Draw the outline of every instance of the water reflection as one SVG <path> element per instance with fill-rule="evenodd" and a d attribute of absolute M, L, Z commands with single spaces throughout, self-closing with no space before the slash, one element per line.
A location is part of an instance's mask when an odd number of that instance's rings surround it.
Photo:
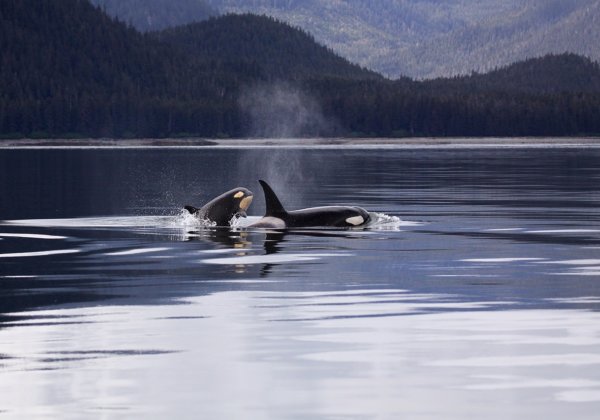
<path fill-rule="evenodd" d="M 595 368 L 600 364 L 600 313 L 571 309 L 518 309 L 513 302 L 466 301 L 459 295 L 417 293 L 390 289 L 355 290 L 324 292 L 225 292 L 180 300 L 180 305 L 109 306 L 39 311 L 20 315 L 23 319 L 6 322 L 11 326 L 0 330 L 3 373 L 0 384 L 4 410 L 15 416 L 94 416 L 118 406 L 125 416 L 168 412 L 186 416 L 193 405 L 195 415 L 203 417 L 305 417 L 316 418 L 353 416 L 391 418 L 424 415 L 431 418 L 464 418 L 470 416 L 503 419 L 509 416 L 526 417 L 533 413 L 551 419 L 579 413 L 578 418 L 593 418 L 593 407 L 600 403 L 600 379 Z M 20 389 L 40 390 L 40 381 L 44 383 L 44 392 L 22 393 Z M 430 405 L 431 399 L 445 403 Z"/>
<path fill-rule="evenodd" d="M 212 227 L 214 228 L 199 227 L 201 228 L 187 229 L 184 236 L 184 240 L 189 241 L 208 241 L 228 248 L 241 249 L 250 247 L 252 243 L 247 241 L 248 233 L 237 230 L 231 230 L 230 228 Z"/>
<path fill-rule="evenodd" d="M 382 225 L 359 230 L 295 230 L 279 231 L 247 230 L 244 226 L 228 229 L 201 226 L 177 215 L 4 221 L 0 251 L 0 259 L 8 262 L 1 273 L 3 293 L 0 297 L 8 310 L 27 309 L 36 305 L 107 299 L 149 304 L 179 297 L 214 292 L 215 282 L 270 278 L 271 283 L 288 284 L 294 287 L 343 287 L 347 284 L 399 285 L 425 290 L 442 287 L 447 290 L 486 296 L 491 290 L 464 287 L 469 286 L 496 286 L 499 290 L 519 290 L 523 297 L 536 296 L 540 297 L 559 292 L 593 294 L 597 289 L 593 279 L 599 273 L 595 245 L 600 230 L 590 226 L 565 229 L 547 229 L 547 224 L 528 227 L 522 219 L 519 227 L 502 227 L 502 223 L 480 225 L 470 219 L 453 219 L 461 223 L 419 222 L 384 219 Z M 568 282 L 560 281 L 558 289 L 552 278 L 570 277 Z M 576 247 L 577 260 L 570 258 L 569 247 Z M 530 286 L 520 280 L 525 272 Z M 576 263 L 558 265 L 562 261 L 580 261 Z"/>

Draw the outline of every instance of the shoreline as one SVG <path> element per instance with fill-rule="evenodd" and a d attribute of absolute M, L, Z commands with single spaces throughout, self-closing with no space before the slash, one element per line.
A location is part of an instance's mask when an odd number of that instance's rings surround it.
<path fill-rule="evenodd" d="M 387 148 L 422 148 L 469 147 L 594 147 L 600 147 L 600 137 L 512 137 L 458 138 L 416 137 L 414 138 L 304 138 L 282 139 L 249 138 L 229 139 L 210 139 L 200 138 L 178 139 L 34 139 L 0 140 L 0 149 L 55 148 L 262 148 Z"/>

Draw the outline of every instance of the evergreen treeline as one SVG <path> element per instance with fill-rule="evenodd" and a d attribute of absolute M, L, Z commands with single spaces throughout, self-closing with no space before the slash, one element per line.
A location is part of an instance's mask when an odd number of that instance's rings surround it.
<path fill-rule="evenodd" d="M 340 126 L 355 136 L 374 136 L 393 137 L 416 136 L 448 136 L 452 137 L 473 136 L 564 136 L 597 135 L 600 131 L 600 95 L 596 93 L 570 92 L 532 94 L 528 93 L 447 89 L 430 89 L 429 85 L 400 82 L 341 82 L 319 81 L 314 88 L 316 94 L 322 95 L 321 100 L 328 115 L 337 118 Z"/>
<path fill-rule="evenodd" d="M 473 74 L 467 77 L 457 77 L 449 79 L 437 79 L 422 83 L 432 89 L 449 89 L 467 91 L 487 91 L 536 94 L 543 93 L 579 92 L 600 93 L 600 65 L 590 59 L 569 53 L 565 53 L 560 55 L 550 54 L 543 57 L 529 59 L 483 74 Z"/>
<path fill-rule="evenodd" d="M 230 15 L 162 32 L 143 34 L 111 18 L 85 0 L 1 0 L 0 8 L 0 136 L 7 138 L 32 137 L 125 137 L 227 136 L 270 135 L 268 130 L 257 129 L 257 114 L 262 119 L 279 119 L 282 100 L 292 103 L 286 107 L 286 113 L 302 115 L 302 123 L 293 135 L 440 136 L 496 136 L 600 134 L 600 71 L 597 64 L 573 55 L 550 56 L 517 64 L 485 75 L 421 82 L 404 79 L 391 81 L 349 63 L 318 44 L 306 33 L 266 17 L 247 15 Z M 253 112 L 253 105 L 269 108 L 260 113 Z M 273 90 L 273 85 L 290 92 L 283 95 Z M 263 95 L 255 101 L 251 95 Z"/>

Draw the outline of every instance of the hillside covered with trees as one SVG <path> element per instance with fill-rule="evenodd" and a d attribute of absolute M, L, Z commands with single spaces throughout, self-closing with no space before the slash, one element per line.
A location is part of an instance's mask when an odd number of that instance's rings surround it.
<path fill-rule="evenodd" d="M 573 54 L 554 55 L 519 63 L 484 74 L 420 82 L 405 78 L 393 81 L 346 61 L 316 42 L 309 34 L 268 17 L 251 15 L 229 15 L 159 32 L 141 33 L 106 14 L 86 0 L 3 0 L 0 4 L 0 136 L 6 138 L 35 137 L 159 137 L 195 136 L 208 137 L 281 136 L 468 136 L 585 135 L 600 133 L 599 64 Z"/>
<path fill-rule="evenodd" d="M 221 13 L 251 13 L 268 15 L 310 32 L 317 40 L 349 60 L 393 78 L 405 76 L 421 79 L 469 74 L 474 71 L 484 72 L 532 57 L 569 52 L 600 60 L 600 0 L 415 0 L 349 0 L 334 2 L 329 0 L 204 0 Z"/>
<path fill-rule="evenodd" d="M 378 74 L 359 67 L 336 55 L 330 50 L 316 43 L 313 37 L 301 30 L 294 28 L 268 17 L 245 14 L 246 15 L 226 15 L 219 18 L 169 29 L 152 34 L 156 39 L 169 45 L 173 48 L 183 51 L 191 57 L 202 58 L 216 62 L 243 65 L 249 71 L 253 70 L 265 79 L 296 80 L 330 77 L 358 79 L 383 79 Z"/>

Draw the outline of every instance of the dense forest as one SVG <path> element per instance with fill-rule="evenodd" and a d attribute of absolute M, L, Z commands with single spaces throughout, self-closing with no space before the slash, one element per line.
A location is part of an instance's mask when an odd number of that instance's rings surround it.
<path fill-rule="evenodd" d="M 541 92 L 545 94 L 567 92 L 577 92 L 600 93 L 600 64 L 575 54 L 564 53 L 559 55 L 550 54 L 543 57 L 529 59 L 483 74 L 473 74 L 467 77 L 458 77 L 447 79 L 442 78 L 425 82 L 423 85 L 438 89 L 447 89 L 475 91 L 488 91 L 537 94 Z"/>
<path fill-rule="evenodd" d="M 420 82 L 405 78 L 392 81 L 346 61 L 316 42 L 309 34 L 268 17 L 251 15 L 228 15 L 160 32 L 143 33 L 111 17 L 87 0 L 3 0 L 0 4 L 0 136 L 4 138 L 40 137 L 167 137 L 190 136 L 212 137 L 279 136 L 492 136 L 588 135 L 600 133 L 600 70 L 598 64 L 580 56 L 561 54 L 524 61 L 486 74 Z"/>
<path fill-rule="evenodd" d="M 184 132 L 213 136 L 223 133 L 240 133 L 239 123 L 230 119 L 237 118 L 235 85 L 240 83 L 236 71 L 224 72 L 215 64 L 193 59 L 110 18 L 86 0 L 3 0 L 0 4 L 0 49 L 2 53 L 2 65 L 0 69 L 0 131 L 4 137 L 32 136 L 101 137 L 162 137 Z M 248 77 L 242 69 L 239 77 Z"/>

